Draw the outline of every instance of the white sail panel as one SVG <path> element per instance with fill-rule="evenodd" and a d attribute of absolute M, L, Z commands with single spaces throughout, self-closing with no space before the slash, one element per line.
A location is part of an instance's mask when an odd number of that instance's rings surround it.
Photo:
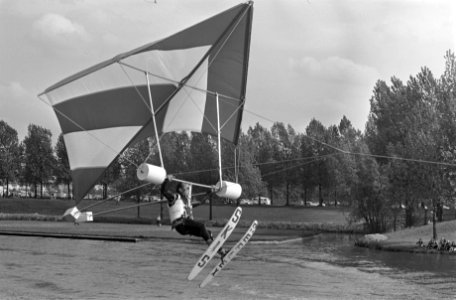
<path fill-rule="evenodd" d="M 170 50 L 156 50 L 140 53 L 127 58 L 123 61 L 126 65 L 114 63 L 107 66 L 85 76 L 77 79 L 57 89 L 50 91 L 46 95 L 51 105 L 55 105 L 67 100 L 100 92 L 134 86 L 146 85 L 146 80 L 144 74 L 141 70 L 147 71 L 154 76 L 150 76 L 150 85 L 167 84 L 178 82 L 188 75 L 209 49 L 209 46 L 203 46 L 186 49 Z M 128 66 L 136 67 L 138 69 L 133 69 Z"/>
<path fill-rule="evenodd" d="M 101 69 L 96 72 L 90 73 L 83 77 L 81 77 L 47 93 L 46 95 L 50 103 L 54 106 L 70 99 L 81 98 L 88 95 L 106 91 L 118 89 L 124 87 L 130 87 L 133 85 L 145 85 L 146 82 L 142 73 L 125 68 L 123 68 L 118 64 L 111 64 Z"/>
<path fill-rule="evenodd" d="M 189 74 L 204 56 L 210 48 L 209 46 L 203 46 L 191 48 L 170 50 L 154 50 L 133 55 L 124 59 L 123 61 L 126 65 L 149 72 L 152 76 L 150 76 L 150 83 L 153 84 L 169 83 L 168 79 L 174 81 L 179 82 Z"/>
<path fill-rule="evenodd" d="M 69 133 L 64 135 L 64 139 L 68 154 L 71 171 L 72 170 L 83 168 L 88 168 L 107 167 L 124 147 L 126 143 L 134 137 L 141 128 L 141 126 L 131 126 L 127 127 L 106 128 L 95 130 L 75 132 Z"/>
<path fill-rule="evenodd" d="M 207 98 L 205 91 L 207 89 L 208 59 L 206 59 L 186 83 L 173 98 L 170 102 L 164 122 L 162 130 L 163 132 L 184 131 L 191 131 L 200 132 L 201 130 L 204 118 L 204 112 Z"/>

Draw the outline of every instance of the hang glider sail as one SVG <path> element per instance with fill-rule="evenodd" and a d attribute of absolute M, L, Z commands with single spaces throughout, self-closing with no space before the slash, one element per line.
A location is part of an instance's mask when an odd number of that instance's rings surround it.
<path fill-rule="evenodd" d="M 253 2 L 238 5 L 204 21 L 166 38 L 118 55 L 67 78 L 46 89 L 40 96 L 44 96 L 52 106 L 60 124 L 69 158 L 75 200 L 77 204 L 94 185 L 106 169 L 119 154 L 130 145 L 149 136 L 173 131 L 191 131 L 217 135 L 219 124 L 221 137 L 237 144 L 245 99 L 253 8 Z M 217 119 L 217 103 L 219 104 L 219 123 Z"/>

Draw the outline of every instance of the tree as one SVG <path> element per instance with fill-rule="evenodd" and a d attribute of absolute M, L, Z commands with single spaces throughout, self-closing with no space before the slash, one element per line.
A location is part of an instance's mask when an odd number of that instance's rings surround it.
<path fill-rule="evenodd" d="M 337 206 L 337 193 L 338 187 L 341 183 L 342 179 L 341 173 L 340 162 L 338 158 L 341 155 L 335 156 L 337 155 L 330 155 L 325 158 L 325 162 L 327 166 L 328 170 L 328 192 L 332 188 L 334 199 L 334 205 Z M 337 126 L 331 125 L 328 129 L 326 134 L 327 138 L 326 142 L 331 145 L 338 147 L 340 142 L 340 136 L 339 131 Z"/>
<path fill-rule="evenodd" d="M 160 142 L 161 144 L 164 164 L 168 173 L 173 174 L 189 171 L 190 145 L 190 139 L 189 135 L 185 132 L 179 133 L 174 132 L 170 132 L 163 136 Z"/>
<path fill-rule="evenodd" d="M 37 196 L 37 185 L 40 184 L 40 197 L 43 198 L 43 190 L 44 184 L 50 180 L 53 173 L 53 169 L 55 164 L 55 159 L 52 148 L 51 141 L 52 134 L 50 130 L 44 128 L 36 125 L 32 124 L 28 126 L 28 135 L 24 138 L 25 152 L 25 178 L 27 182 L 33 184 L 35 189 L 35 199 Z"/>
<path fill-rule="evenodd" d="M 55 148 L 56 160 L 56 165 L 54 169 L 56 181 L 57 184 L 65 184 L 67 187 L 67 196 L 69 200 L 71 198 L 71 194 L 70 185 L 72 181 L 70 168 L 68 156 L 66 147 L 64 143 L 63 134 L 60 134 L 57 141 Z"/>
<path fill-rule="evenodd" d="M 390 88 L 384 81 L 378 81 L 374 88 L 374 94 L 370 101 L 370 111 L 365 135 L 367 144 L 369 148 L 374 154 L 383 156 L 387 155 L 387 148 L 389 144 L 395 144 L 403 140 L 407 130 L 402 123 L 407 116 L 409 111 L 407 106 L 406 95 L 406 89 L 401 81 L 394 77 L 391 79 L 392 85 Z M 377 159 L 381 164 L 389 162 L 384 159 Z"/>
<path fill-rule="evenodd" d="M 204 134 L 198 133 L 194 133 L 191 140 L 190 147 L 190 153 L 189 166 L 193 173 L 191 179 L 203 184 L 213 184 L 219 180 L 218 171 L 218 155 L 215 147 L 216 145 L 211 136 Z"/>
<path fill-rule="evenodd" d="M 21 145 L 19 144 L 17 131 L 11 127 L 4 121 L 0 120 L 0 179 L 5 180 L 6 186 L 6 195 L 10 194 L 9 193 L 9 182 L 17 178 L 19 174 L 17 173 L 20 169 L 20 161 L 22 149 Z"/>
<path fill-rule="evenodd" d="M 123 197 L 127 198 L 134 196 L 139 204 L 141 197 L 141 195 L 148 190 L 147 187 L 139 188 L 135 188 L 140 185 L 138 181 L 136 173 L 137 171 L 137 166 L 144 162 L 147 157 L 149 153 L 149 146 L 147 140 L 143 140 L 129 147 L 125 151 L 121 153 L 118 159 L 118 163 L 120 166 L 119 178 L 116 182 L 116 189 L 123 192 Z M 137 214 L 139 218 L 140 215 L 140 209 L 138 205 Z M 130 190 L 130 192 L 124 192 Z"/>
<path fill-rule="evenodd" d="M 371 111 L 366 129 L 366 136 L 369 148 L 379 155 L 410 159 L 406 160 L 395 160 L 377 159 L 380 164 L 391 164 L 388 168 L 388 175 L 391 183 L 390 192 L 395 198 L 395 206 L 405 204 L 406 220 L 406 226 L 412 226 L 416 221 L 416 212 L 419 203 L 425 200 L 421 191 L 425 187 L 430 190 L 429 182 L 425 180 L 428 170 L 423 165 L 409 160 L 423 160 L 440 161 L 439 148 L 441 144 L 438 140 L 439 132 L 436 111 L 436 82 L 428 68 L 422 68 L 421 72 L 416 77 L 411 77 L 406 85 L 396 78 L 391 79 L 392 84 L 390 88 L 383 82 L 378 82 L 374 91 L 374 96 L 371 100 Z"/>
<path fill-rule="evenodd" d="M 301 134 L 300 137 L 301 140 L 300 145 L 300 154 L 302 159 L 305 160 L 300 167 L 300 174 L 299 176 L 301 180 L 301 184 L 304 195 L 303 194 L 304 201 L 304 205 L 307 205 L 307 200 L 311 195 L 312 192 L 316 185 L 316 181 L 312 175 L 313 169 L 311 162 L 314 154 L 312 148 L 312 140 L 303 134 Z"/>
<path fill-rule="evenodd" d="M 445 68 L 444 72 L 438 81 L 436 89 L 430 89 L 435 86 L 435 82 L 430 80 L 425 76 L 421 76 L 419 81 L 423 87 L 425 97 L 431 95 L 438 100 L 435 106 L 437 123 L 435 133 L 438 143 L 436 146 L 438 148 L 440 160 L 446 163 L 452 164 L 456 164 L 456 146 L 453 144 L 456 137 L 456 59 L 454 53 L 449 49 L 445 55 Z M 456 203 L 454 200 L 456 184 L 456 173 L 452 167 L 446 166 L 439 166 L 437 171 L 435 167 L 433 173 L 439 180 L 432 180 L 433 190 L 440 193 L 432 198 L 433 216 L 433 238 L 437 239 L 436 225 L 435 227 L 436 218 L 442 222 L 442 204 L 453 205 L 456 209 Z M 435 91 L 434 93 L 429 93 L 428 90 Z"/>
<path fill-rule="evenodd" d="M 262 193 L 265 187 L 265 183 L 262 181 L 261 174 L 259 167 L 254 166 L 254 153 L 253 151 L 254 145 L 251 144 L 247 135 L 241 133 L 238 146 L 239 152 L 239 182 L 243 188 L 243 196 L 250 198 L 256 196 Z"/>
<path fill-rule="evenodd" d="M 296 183 L 296 178 L 295 174 L 297 169 L 292 166 L 291 160 L 296 157 L 298 151 L 294 151 L 292 145 L 296 137 L 296 133 L 292 127 L 285 128 L 284 124 L 280 122 L 275 122 L 271 128 L 271 132 L 273 140 L 273 156 L 274 160 L 281 163 L 276 165 L 280 168 L 275 172 L 273 177 L 276 185 L 285 186 L 285 193 L 286 205 L 290 206 L 290 188 L 293 183 Z"/>
<path fill-rule="evenodd" d="M 354 196 L 355 200 L 351 214 L 351 217 L 356 220 L 360 218 L 363 218 L 370 232 L 384 232 L 387 228 L 387 221 L 390 214 L 385 192 L 387 190 L 388 180 L 381 172 L 378 164 L 375 159 L 369 156 L 362 156 L 357 158 L 357 180 L 354 186 Z M 356 152 L 369 153 L 367 146 L 364 142 L 360 142 L 358 146 L 354 149 Z"/>
<path fill-rule="evenodd" d="M 337 176 L 337 183 L 338 197 L 342 202 L 351 203 L 353 191 L 355 187 L 355 182 L 357 181 L 356 172 L 357 171 L 356 164 L 357 157 L 353 155 L 344 154 L 336 156 L 338 160 L 337 169 L 339 176 Z M 343 116 L 338 127 L 340 135 L 339 148 L 344 150 L 350 152 L 362 141 L 362 135 L 360 131 L 355 129 L 347 118 Z"/>
<path fill-rule="evenodd" d="M 269 191 L 269 196 L 274 204 L 274 193 L 273 193 L 275 185 L 274 177 L 268 174 L 272 174 L 276 171 L 275 166 L 275 160 L 273 156 L 273 139 L 270 131 L 263 127 L 258 123 L 256 123 L 255 127 L 249 127 L 247 134 L 249 138 L 249 147 L 253 154 L 253 163 L 257 165 L 261 173 L 262 179 L 266 182 L 267 188 Z"/>
<path fill-rule="evenodd" d="M 302 158 L 301 153 L 301 144 L 302 140 L 300 135 L 289 125 L 287 129 L 290 143 L 291 153 L 290 160 L 287 162 L 289 166 L 287 172 L 287 200 L 289 203 L 289 198 L 292 197 L 296 200 L 300 201 L 301 189 L 301 181 L 299 177 L 301 173 L 301 168 L 302 162 L 296 163 Z"/>
<path fill-rule="evenodd" d="M 453 144 L 456 139 L 456 60 L 455 55 L 452 51 L 448 50 L 445 55 L 445 69 L 438 83 L 438 98 L 437 111 L 439 116 L 440 134 L 443 136 L 441 140 L 441 149 L 442 159 L 445 163 L 454 164 L 456 163 L 456 145 Z M 447 191 L 445 197 L 449 205 L 456 207 L 456 200 L 449 200 L 454 198 L 454 192 L 456 189 L 456 173 L 452 167 L 442 167 L 443 175 L 446 181 Z"/>
<path fill-rule="evenodd" d="M 311 176 L 315 179 L 315 184 L 318 188 L 319 206 L 322 206 L 324 201 L 323 194 L 323 189 L 328 187 L 330 182 L 329 179 L 329 172 L 328 165 L 325 158 L 327 155 L 331 153 L 331 149 L 330 149 L 325 145 L 321 142 L 328 142 L 328 135 L 326 129 L 318 120 L 312 119 L 306 129 L 306 135 L 311 139 L 311 143 L 312 155 L 315 159 L 315 162 L 312 163 Z"/>
<path fill-rule="evenodd" d="M 444 204 L 450 204 L 454 196 L 456 173 L 447 165 L 437 164 L 441 162 L 452 164 L 456 163 L 456 149 L 454 142 L 456 135 L 456 62 L 453 52 L 448 51 L 445 56 L 445 71 L 440 80 L 436 80 L 429 69 L 425 67 L 414 77 L 410 77 L 406 86 L 393 76 L 391 88 L 383 82 L 377 82 L 371 102 L 371 111 L 366 129 L 366 136 L 369 148 L 377 154 L 393 157 L 393 159 L 382 158 L 377 160 L 386 168 L 390 183 L 389 188 L 389 194 L 394 196 L 395 206 L 405 203 L 406 211 L 406 227 L 414 224 L 417 208 L 431 205 L 433 213 L 433 237 L 436 238 L 435 222 L 442 219 L 441 209 Z"/>
<path fill-rule="evenodd" d="M 122 167 L 119 161 L 119 160 L 118 156 L 109 166 L 104 172 L 99 182 L 103 187 L 103 194 L 102 198 L 107 200 L 108 196 L 108 193 L 109 185 L 115 184 L 116 182 L 119 178 L 121 173 L 121 169 Z"/>

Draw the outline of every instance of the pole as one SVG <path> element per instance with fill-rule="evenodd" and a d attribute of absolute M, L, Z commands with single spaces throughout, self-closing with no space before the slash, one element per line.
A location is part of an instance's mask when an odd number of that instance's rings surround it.
<path fill-rule="evenodd" d="M 163 202 L 160 202 L 160 219 L 162 223 L 163 220 Z"/>
<path fill-rule="evenodd" d="M 136 194 L 137 202 L 138 203 L 137 210 L 137 219 L 141 218 L 140 217 L 140 205 L 139 207 L 140 199 L 139 194 Z"/>
<path fill-rule="evenodd" d="M 212 194 L 210 194 L 209 199 L 210 205 L 209 216 L 209 220 L 212 220 Z"/>
<path fill-rule="evenodd" d="M 217 117 L 217 127 L 218 145 L 218 150 L 219 168 L 219 173 L 220 185 L 220 189 L 222 186 L 222 173 L 221 154 L 221 138 L 220 121 L 220 117 L 219 100 L 219 96 L 217 92 L 216 95 L 216 99 Z"/>
<path fill-rule="evenodd" d="M 238 160 L 237 158 L 238 146 L 236 146 L 234 150 L 234 158 L 235 174 L 235 179 L 236 181 L 234 182 L 238 183 L 239 172 L 239 168 L 237 160 Z M 240 153 L 239 154 L 240 156 Z"/>
<path fill-rule="evenodd" d="M 148 93 L 150 104 L 150 108 L 154 126 L 155 137 L 157 142 L 158 152 L 159 150 L 159 156 L 162 169 L 164 166 L 162 154 L 160 144 L 158 133 L 157 125 L 156 122 L 155 113 L 153 105 L 152 96 L 150 88 L 150 83 L 149 76 L 148 72 L 146 72 L 147 84 Z M 148 154 L 151 155 L 151 153 Z"/>

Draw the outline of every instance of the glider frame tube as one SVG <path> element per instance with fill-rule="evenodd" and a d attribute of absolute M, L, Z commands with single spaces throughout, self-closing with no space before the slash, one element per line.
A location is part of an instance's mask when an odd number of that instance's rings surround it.
<path fill-rule="evenodd" d="M 188 184 L 197 186 L 210 189 L 215 189 L 215 186 L 213 185 L 207 185 L 193 182 L 180 179 L 176 178 L 171 179 L 174 181 L 178 181 L 179 182 Z"/>
<path fill-rule="evenodd" d="M 217 128 L 218 146 L 218 150 L 219 168 L 219 179 L 221 183 L 222 181 L 222 173 L 221 154 L 221 138 L 220 121 L 220 117 L 219 100 L 219 96 L 217 92 L 216 94 L 216 100 L 217 118 Z"/>
<path fill-rule="evenodd" d="M 161 166 L 163 169 L 164 167 L 163 159 L 161 149 L 158 132 L 153 104 L 151 91 L 150 87 L 150 83 L 149 74 L 150 73 L 146 72 L 145 73 L 147 80 L 147 85 L 148 93 L 150 104 L 150 108 L 154 126 L 155 137 L 157 142 L 157 146 L 158 148 Z M 149 153 L 150 156 L 153 153 Z"/>

